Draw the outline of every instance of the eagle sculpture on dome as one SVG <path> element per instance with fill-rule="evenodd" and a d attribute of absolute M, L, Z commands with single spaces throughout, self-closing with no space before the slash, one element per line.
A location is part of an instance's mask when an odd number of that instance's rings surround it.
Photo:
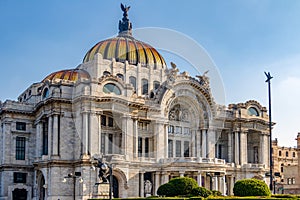
<path fill-rule="evenodd" d="M 121 10 L 125 13 L 127 13 L 129 11 L 130 7 L 129 5 L 128 8 L 125 4 L 125 7 L 121 2 Z"/>

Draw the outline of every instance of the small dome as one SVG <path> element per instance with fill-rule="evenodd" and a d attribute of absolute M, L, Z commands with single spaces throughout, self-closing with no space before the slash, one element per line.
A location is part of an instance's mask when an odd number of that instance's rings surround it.
<path fill-rule="evenodd" d="M 63 80 L 68 81 L 75 82 L 81 79 L 90 79 L 90 75 L 86 71 L 79 69 L 69 69 L 67 70 L 63 70 L 55 72 L 52 73 L 45 78 L 42 82 L 51 81 Z"/>
<path fill-rule="evenodd" d="M 163 58 L 157 51 L 157 50 L 148 44 L 137 40 L 130 36 L 124 35 L 126 36 L 120 35 L 117 37 L 113 38 L 102 41 L 98 43 L 88 51 L 83 60 L 84 63 L 89 61 L 93 59 L 94 55 L 98 53 L 102 54 L 104 59 L 110 59 L 114 58 L 118 62 L 123 62 L 128 61 L 129 64 L 136 65 L 139 63 L 143 66 L 147 66 L 148 65 L 153 66 L 157 68 L 160 67 L 165 68 L 166 64 Z"/>

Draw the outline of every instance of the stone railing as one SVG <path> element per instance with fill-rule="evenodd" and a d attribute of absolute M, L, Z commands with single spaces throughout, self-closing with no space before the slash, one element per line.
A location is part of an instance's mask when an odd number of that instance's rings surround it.
<path fill-rule="evenodd" d="M 209 158 L 193 157 L 181 157 L 179 158 L 170 158 L 160 159 L 160 163 L 164 163 L 185 162 L 203 163 L 216 164 L 220 165 L 224 165 L 225 164 L 225 160 L 221 159 L 213 158 Z"/>
<path fill-rule="evenodd" d="M 246 163 L 248 164 L 244 164 L 243 167 L 244 168 L 266 168 L 266 165 L 265 164 L 251 163 Z"/>

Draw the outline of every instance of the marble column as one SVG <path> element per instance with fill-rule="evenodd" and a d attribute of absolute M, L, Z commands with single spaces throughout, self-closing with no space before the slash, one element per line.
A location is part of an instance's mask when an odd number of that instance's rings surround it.
<path fill-rule="evenodd" d="M 207 150 L 208 158 L 214 158 L 215 156 L 215 152 L 216 136 L 216 130 L 210 129 L 209 128 L 207 135 Z"/>
<path fill-rule="evenodd" d="M 224 195 L 226 190 L 225 187 L 226 189 L 225 180 L 225 176 L 219 176 L 218 179 L 218 191 L 219 191 Z"/>
<path fill-rule="evenodd" d="M 269 149 L 268 134 L 266 133 L 261 133 L 260 138 L 260 146 L 259 159 L 259 163 L 269 165 L 268 161 L 269 155 Z"/>
<path fill-rule="evenodd" d="M 133 130 L 133 121 L 129 115 L 124 115 L 122 119 L 122 149 L 127 160 L 129 159 L 130 161 L 133 157 L 133 135 L 134 137 Z"/>
<path fill-rule="evenodd" d="M 140 186 L 140 197 L 145 197 L 144 192 L 144 173 L 146 172 L 140 172 L 140 178 L 139 176 L 140 180 L 139 179 Z"/>
<path fill-rule="evenodd" d="M 100 115 L 94 111 L 93 110 L 90 114 L 89 127 L 89 142 L 90 146 L 89 151 L 91 155 L 98 154 L 101 150 L 101 126 Z"/>
<path fill-rule="evenodd" d="M 164 157 L 165 155 L 164 150 L 165 152 L 165 138 L 166 140 L 165 133 L 164 124 L 161 122 L 156 122 L 154 125 L 155 134 L 154 132 L 155 138 L 155 147 L 154 152 L 156 153 L 156 157 L 157 161 Z"/>
<path fill-rule="evenodd" d="M 185 171 L 179 171 L 179 173 L 180 177 L 184 177 Z"/>
<path fill-rule="evenodd" d="M 202 187 L 202 176 L 201 171 L 198 171 L 197 174 L 197 182 L 199 187 Z"/>
<path fill-rule="evenodd" d="M 202 156 L 203 158 L 207 158 L 207 131 L 206 129 L 202 129 L 201 131 L 202 137 Z"/>
<path fill-rule="evenodd" d="M 248 162 L 247 147 L 247 133 L 248 132 L 244 131 L 240 133 L 240 159 L 241 165 L 246 164 Z"/>
<path fill-rule="evenodd" d="M 228 137 L 228 161 L 229 163 L 233 162 L 233 150 L 232 146 L 233 140 L 233 134 L 229 131 L 228 133 L 227 131 Z"/>
<path fill-rule="evenodd" d="M 53 133 L 52 131 L 53 137 L 53 142 L 52 140 L 53 148 L 52 155 L 56 156 L 57 155 L 59 154 L 59 137 L 58 139 L 59 135 L 59 121 L 58 123 L 59 118 L 57 114 L 56 114 L 54 115 L 53 116 Z"/>
<path fill-rule="evenodd" d="M 191 141 L 190 145 L 191 149 L 191 153 L 190 157 L 196 157 L 196 152 L 195 148 L 196 140 L 196 136 L 195 131 L 192 131 L 191 129 Z"/>
<path fill-rule="evenodd" d="M 196 134 L 196 142 L 195 140 L 196 144 L 196 157 L 201 157 L 201 145 L 202 147 L 201 140 L 201 135 L 200 130 L 195 130 Z"/>
<path fill-rule="evenodd" d="M 89 134 L 89 130 L 88 127 L 89 123 L 88 116 L 88 112 L 82 112 L 82 138 L 81 136 L 82 144 L 82 155 L 88 155 L 88 145 L 89 147 L 88 143 L 89 137 L 88 139 Z"/>
<path fill-rule="evenodd" d="M 52 116 L 49 116 L 48 119 L 48 155 L 52 155 L 52 127 L 53 125 L 52 120 Z"/>
<path fill-rule="evenodd" d="M 218 177 L 217 176 L 213 176 L 212 179 L 212 190 L 218 190 Z"/>
<path fill-rule="evenodd" d="M 157 191 L 160 185 L 160 172 L 155 172 L 155 181 L 154 194 L 157 195 Z"/>
<path fill-rule="evenodd" d="M 138 123 L 137 119 L 134 119 L 133 124 L 134 141 L 133 145 L 134 149 L 134 158 L 137 158 L 138 156 Z"/>
<path fill-rule="evenodd" d="M 36 149 L 35 153 L 36 155 L 34 156 L 39 157 L 42 155 L 43 138 L 42 140 L 43 137 L 42 134 L 42 122 L 38 122 L 36 126 L 36 147 L 35 151 Z"/>
<path fill-rule="evenodd" d="M 168 172 L 162 172 L 161 179 L 161 184 L 163 184 L 168 183 L 169 179 L 169 175 Z"/>
<path fill-rule="evenodd" d="M 234 144 L 236 145 L 234 145 L 235 149 L 234 147 L 235 157 L 235 164 L 239 165 L 240 163 L 239 157 L 240 159 L 239 152 L 240 149 L 239 146 L 240 148 L 239 143 L 239 132 L 235 131 L 237 132 L 234 132 L 235 140 Z"/>

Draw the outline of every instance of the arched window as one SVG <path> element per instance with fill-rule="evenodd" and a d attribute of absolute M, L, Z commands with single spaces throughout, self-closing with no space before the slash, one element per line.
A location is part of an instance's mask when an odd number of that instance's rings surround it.
<path fill-rule="evenodd" d="M 124 82 L 124 78 L 123 74 L 118 73 L 117 76 L 119 78 L 123 80 Z"/>
<path fill-rule="evenodd" d="M 104 84 L 103 91 L 105 93 L 116 93 L 114 94 L 119 95 L 121 94 L 121 90 L 114 84 L 113 83 L 109 83 L 105 85 Z"/>
<path fill-rule="evenodd" d="M 46 98 L 49 97 L 49 89 L 47 88 L 45 88 L 43 92 L 43 95 L 42 96 L 44 100 Z"/>
<path fill-rule="evenodd" d="M 248 110 L 248 115 L 253 116 L 259 116 L 259 114 L 256 108 L 252 107 L 251 106 Z"/>
<path fill-rule="evenodd" d="M 155 90 L 158 89 L 159 85 L 160 87 L 160 82 L 156 81 L 153 82 L 153 87 Z"/>
<path fill-rule="evenodd" d="M 142 92 L 143 96 L 144 94 L 148 94 L 148 80 L 146 79 L 142 79 Z"/>
<path fill-rule="evenodd" d="M 289 152 L 287 150 L 286 152 L 286 157 L 290 156 L 289 155 Z"/>
<path fill-rule="evenodd" d="M 296 157 L 296 153 L 294 151 L 293 153 L 293 157 Z"/>
<path fill-rule="evenodd" d="M 103 74 L 104 76 L 112 74 L 110 72 L 106 71 L 104 71 Z"/>
<path fill-rule="evenodd" d="M 280 150 L 279 152 L 279 156 L 282 156 L 282 152 Z"/>
<path fill-rule="evenodd" d="M 281 171 L 283 174 L 284 168 L 284 164 L 281 164 Z"/>
<path fill-rule="evenodd" d="M 130 76 L 129 79 L 130 84 L 132 84 L 132 85 L 136 91 L 136 78 L 134 76 Z"/>

